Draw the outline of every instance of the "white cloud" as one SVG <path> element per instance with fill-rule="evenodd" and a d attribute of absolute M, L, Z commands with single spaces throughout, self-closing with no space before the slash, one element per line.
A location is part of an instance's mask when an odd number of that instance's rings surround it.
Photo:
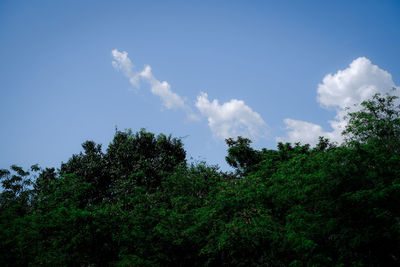
<path fill-rule="evenodd" d="M 168 109 L 186 109 L 187 107 L 183 99 L 177 94 L 172 91 L 170 85 L 165 81 L 160 82 L 160 81 L 156 79 L 152 73 L 150 65 L 146 65 L 143 71 L 138 76 L 149 83 L 152 94 L 160 97 L 162 101 L 164 106 Z"/>
<path fill-rule="evenodd" d="M 165 81 L 161 81 L 157 80 L 153 74 L 150 66 L 146 65 L 142 72 L 134 72 L 134 66 L 128 56 L 128 53 L 125 51 L 121 52 L 116 49 L 112 50 L 112 55 L 113 59 L 112 64 L 115 69 L 120 70 L 128 78 L 130 82 L 135 88 L 139 88 L 141 81 L 149 84 L 151 93 L 156 96 L 160 97 L 163 106 L 168 109 L 180 109 L 184 110 L 187 114 L 188 119 L 193 120 L 198 119 L 189 106 L 185 102 L 183 98 L 176 93 L 172 91 L 169 83 Z"/>
<path fill-rule="evenodd" d="M 277 142 L 289 142 L 293 143 L 300 142 L 303 144 L 315 145 L 318 141 L 319 136 L 323 136 L 334 142 L 341 143 L 343 140 L 341 133 L 344 129 L 346 123 L 342 119 L 342 121 L 337 120 L 329 121 L 333 131 L 329 132 L 323 130 L 323 129 L 320 125 L 309 122 L 299 120 L 289 119 L 284 119 L 287 131 L 287 137 L 282 138 L 282 137 L 277 138 Z"/>
<path fill-rule="evenodd" d="M 259 114 L 254 111 L 241 100 L 232 99 L 231 101 L 221 104 L 215 99 L 211 102 L 210 102 L 206 93 L 203 92 L 197 97 L 196 106 L 203 116 L 207 117 L 209 126 L 215 137 L 225 139 L 225 138 L 241 136 L 256 139 L 254 138 L 265 136 L 266 124 Z"/>
<path fill-rule="evenodd" d="M 113 67 L 117 70 L 119 70 L 128 78 L 130 82 L 135 88 L 139 88 L 139 73 L 137 73 L 133 72 L 134 65 L 133 64 L 130 59 L 129 60 L 128 53 L 125 51 L 121 52 L 116 49 L 115 49 L 113 50 L 112 51 L 112 55 L 114 60 L 112 62 Z"/>
<path fill-rule="evenodd" d="M 114 59 L 112 62 L 113 67 L 119 70 L 122 70 L 124 74 L 128 76 L 131 75 L 133 67 L 133 65 L 131 61 L 128 57 L 128 53 L 124 51 L 125 52 L 119 52 L 119 51 L 115 49 L 113 50 L 112 51 L 112 55 Z"/>
<path fill-rule="evenodd" d="M 380 69 L 377 65 L 373 65 L 370 60 L 364 57 L 359 57 L 352 62 L 348 68 L 339 71 L 334 74 L 329 74 L 324 77 L 322 83 L 318 85 L 317 94 L 318 92 L 317 100 L 323 108 L 334 108 L 336 112 L 335 120 L 329 121 L 332 131 L 324 131 L 320 125 L 315 124 L 308 122 L 290 119 L 285 119 L 284 122 L 288 130 L 287 137 L 281 138 L 277 138 L 277 141 L 308 143 L 312 145 L 316 144 L 319 136 L 324 136 L 335 142 L 341 143 L 344 140 L 341 134 L 348 122 L 342 117 L 349 112 L 344 109 L 349 107 L 351 111 L 355 111 L 360 107 L 355 105 L 370 98 L 376 93 L 388 93 L 395 87 L 391 74 L 384 70 Z"/>
<path fill-rule="evenodd" d="M 391 74 L 384 70 L 380 69 L 377 65 L 373 65 L 370 60 L 364 57 L 359 57 L 352 62 L 349 67 L 343 70 L 339 70 L 335 75 L 329 74 L 324 77 L 322 84 L 319 84 L 317 89 L 318 95 L 318 102 L 324 107 L 332 107 L 341 108 L 350 107 L 363 101 L 371 97 L 376 93 L 380 92 L 382 93 L 390 91 L 395 86 Z"/>

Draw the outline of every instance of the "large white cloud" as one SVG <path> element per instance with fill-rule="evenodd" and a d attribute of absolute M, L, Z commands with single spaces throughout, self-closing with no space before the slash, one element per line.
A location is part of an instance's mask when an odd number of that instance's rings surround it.
<path fill-rule="evenodd" d="M 206 93 L 203 92 L 197 97 L 196 106 L 203 116 L 207 117 L 209 126 L 215 137 L 225 139 L 225 138 L 241 136 L 255 139 L 265 135 L 266 124 L 259 114 L 254 111 L 241 100 L 232 99 L 231 101 L 221 104 L 215 99 L 211 102 L 210 102 Z"/>
<path fill-rule="evenodd" d="M 164 81 L 158 81 L 153 74 L 149 65 L 146 65 L 142 72 L 134 72 L 134 66 L 128 56 L 128 53 L 125 51 L 121 52 L 116 49 L 112 50 L 112 55 L 113 59 L 112 64 L 115 69 L 120 70 L 128 78 L 130 82 L 135 88 L 139 88 L 141 82 L 146 82 L 150 87 L 151 93 L 156 96 L 160 97 L 163 106 L 168 109 L 181 109 L 185 111 L 189 119 L 197 119 L 196 115 L 192 112 L 191 108 L 186 104 L 183 98 L 176 93 L 171 90 L 171 87 L 168 82 Z"/>
<path fill-rule="evenodd" d="M 377 65 L 373 65 L 370 60 L 364 57 L 359 57 L 352 62 L 349 67 L 334 74 L 329 74 L 324 77 L 322 84 L 319 84 L 317 89 L 318 95 L 318 102 L 324 107 L 333 107 L 342 108 L 351 107 L 371 97 L 376 93 L 381 92 L 387 92 L 395 86 L 391 74 L 384 70 L 380 69 Z"/>
<path fill-rule="evenodd" d="M 278 141 L 308 143 L 312 145 L 316 144 L 320 135 L 328 138 L 332 141 L 339 143 L 343 142 L 342 132 L 345 128 L 347 121 L 343 118 L 348 111 L 355 111 L 360 107 L 355 105 L 371 97 L 376 93 L 389 93 L 396 86 L 393 81 L 391 74 L 386 71 L 381 69 L 376 65 L 372 64 L 370 60 L 364 57 L 360 57 L 351 62 L 348 68 L 339 71 L 334 74 L 329 74 L 324 77 L 322 83 L 318 85 L 317 93 L 318 93 L 317 99 L 322 108 L 334 108 L 336 112 L 335 120 L 329 121 L 332 131 L 324 131 L 320 125 L 298 120 L 289 119 L 285 119 L 284 122 L 288 130 L 287 137 L 281 138 L 277 138 Z M 349 110 L 344 109 L 349 108 Z"/>

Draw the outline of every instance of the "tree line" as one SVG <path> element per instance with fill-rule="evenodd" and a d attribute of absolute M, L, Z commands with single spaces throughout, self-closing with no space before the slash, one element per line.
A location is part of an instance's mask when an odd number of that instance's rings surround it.
<path fill-rule="evenodd" d="M 278 143 L 277 149 L 252 149 L 250 140 L 242 137 L 226 140 L 228 147 L 226 160 L 235 171 L 223 172 L 218 167 L 204 163 L 187 163 L 182 140 L 161 134 L 156 135 L 143 129 L 135 133 L 130 130 L 118 131 L 105 151 L 93 141 L 82 143 L 83 151 L 74 155 L 57 169 L 32 166 L 29 171 L 15 165 L 0 171 L 2 190 L 0 194 L 0 266 L 400 266 L 400 109 L 394 96 L 378 94 L 362 103 L 359 111 L 348 114 L 348 124 L 343 132 L 346 142 L 338 145 L 321 136 L 315 148 L 305 144 Z"/>

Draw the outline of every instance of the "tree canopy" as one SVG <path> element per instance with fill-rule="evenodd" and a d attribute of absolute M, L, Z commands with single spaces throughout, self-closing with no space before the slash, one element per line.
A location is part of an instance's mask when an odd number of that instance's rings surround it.
<path fill-rule="evenodd" d="M 187 163 L 182 140 L 161 134 L 156 135 L 143 129 L 135 133 L 130 130 L 117 132 L 106 150 L 91 140 L 82 144 L 83 151 L 74 155 L 57 169 L 33 166 L 29 171 L 14 165 L 7 169 L 0 170 L 2 189 L 0 193 L 0 266 L 275 266 L 400 266 L 400 109 L 394 96 L 377 95 L 360 104 L 360 110 L 348 114 L 348 124 L 344 132 L 347 142 L 338 145 L 321 136 L 315 148 L 305 144 L 278 143 L 277 149 L 252 149 L 251 140 L 241 137 L 226 140 L 228 148 L 226 160 L 235 171 L 223 172 L 218 167 L 203 163 Z"/>

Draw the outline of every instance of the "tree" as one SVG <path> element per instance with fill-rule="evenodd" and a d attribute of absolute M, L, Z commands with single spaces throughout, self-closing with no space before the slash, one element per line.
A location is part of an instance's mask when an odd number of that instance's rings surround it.
<path fill-rule="evenodd" d="M 365 143 L 370 142 L 385 144 L 384 146 L 391 151 L 397 152 L 399 148 L 400 138 L 400 109 L 397 101 L 398 97 L 390 95 L 383 96 L 380 94 L 375 94 L 371 99 L 361 103 L 361 109 L 358 111 L 349 113 L 348 116 L 349 121 L 343 133 L 347 138 L 347 143 Z"/>
<path fill-rule="evenodd" d="M 247 174 L 251 169 L 255 165 L 260 162 L 261 158 L 260 151 L 255 150 L 250 147 L 251 141 L 250 139 L 238 136 L 236 140 L 231 138 L 226 139 L 226 143 L 228 146 L 228 155 L 226 156 L 226 160 L 229 165 L 236 169 L 237 173 L 238 174 L 243 176 Z"/>
<path fill-rule="evenodd" d="M 117 131 L 106 151 L 92 141 L 85 142 L 81 153 L 72 156 L 60 169 L 32 167 L 32 172 L 40 172 L 33 184 L 32 174 L 13 164 L 10 170 L 0 170 L 3 189 L 0 193 L 0 265 L 5 266 L 173 266 L 313 266 L 400 266 L 400 120 L 400 110 L 394 97 L 376 95 L 362 104 L 361 109 L 348 115 L 349 123 L 345 132 L 348 142 L 338 147 L 322 137 L 315 148 L 301 144 L 279 143 L 276 149 L 254 149 L 250 147 L 251 141 L 245 138 L 227 139 L 228 149 L 227 161 L 237 171 L 224 173 L 216 167 L 201 163 L 187 165 L 182 140 L 161 134 L 157 136 L 144 130 L 134 133 L 130 131 Z"/>
<path fill-rule="evenodd" d="M 5 266 L 10 264 L 17 266 L 23 266 L 30 262 L 32 262 L 36 252 L 36 246 L 37 234 L 31 226 L 31 217 L 32 209 L 31 205 L 32 197 L 32 178 L 31 173 L 16 165 L 11 165 L 11 171 L 3 169 L 0 170 L 0 178 L 2 186 L 2 190 L 0 193 L 0 251 L 3 251 L 0 255 L 0 265 Z M 40 169 L 34 164 L 31 168 L 31 172 L 35 173 Z"/>
<path fill-rule="evenodd" d="M 162 134 L 156 136 L 152 133 L 148 132 L 144 129 L 134 134 L 130 129 L 124 132 L 117 131 L 113 140 L 108 147 L 107 152 L 104 158 L 107 163 L 107 169 L 113 184 L 118 183 L 124 187 L 124 190 L 128 190 L 132 186 L 143 186 L 148 190 L 153 190 L 161 185 L 162 179 L 173 172 L 175 167 L 186 162 L 186 153 L 183 147 L 183 143 L 180 139 Z"/>

